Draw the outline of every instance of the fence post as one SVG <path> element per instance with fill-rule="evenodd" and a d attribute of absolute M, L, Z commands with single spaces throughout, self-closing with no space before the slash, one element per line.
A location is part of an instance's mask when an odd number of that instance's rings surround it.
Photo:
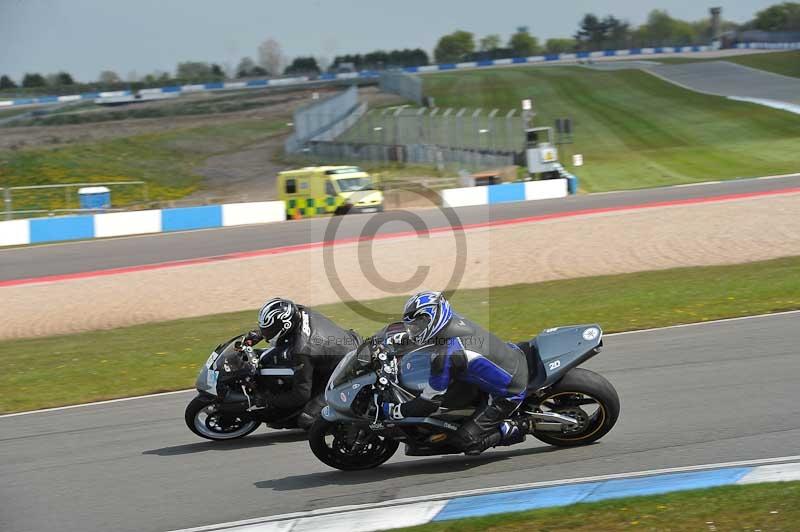
<path fill-rule="evenodd" d="M 516 109 L 513 109 L 506 114 L 506 143 L 510 151 L 515 151 L 515 144 L 513 140 L 513 117 L 516 112 Z"/>
<path fill-rule="evenodd" d="M 433 122 L 434 124 L 435 117 L 439 110 L 439 108 L 433 108 L 428 116 L 428 121 L 427 119 L 428 127 L 428 138 L 431 144 L 436 144 L 434 136 L 434 127 Z"/>
<path fill-rule="evenodd" d="M 478 147 L 480 150 L 481 139 L 481 135 L 478 130 L 480 129 L 479 124 L 478 118 L 482 111 L 482 108 L 478 108 L 471 114 L 472 123 L 471 127 L 473 138 L 477 138 Z"/>
<path fill-rule="evenodd" d="M 415 125 L 417 129 L 418 133 L 420 139 L 422 139 L 422 143 L 424 143 L 426 139 L 425 122 L 424 115 L 427 109 L 423 107 L 418 110 L 416 114 Z"/>
<path fill-rule="evenodd" d="M 396 147 L 400 142 L 400 128 L 401 114 L 408 105 L 404 104 L 404 105 L 399 106 L 393 114 L 394 124 L 394 141 L 393 143 Z"/>
<path fill-rule="evenodd" d="M 11 190 L 8 188 L 4 188 L 3 190 L 5 217 L 6 220 L 12 220 L 12 205 Z"/>
<path fill-rule="evenodd" d="M 445 140 L 449 137 L 450 129 L 450 115 L 452 111 L 452 107 L 445 110 L 443 117 L 443 125 L 441 129 L 441 140 L 445 141 L 438 144 L 441 144 L 447 146 L 450 144 Z"/>
<path fill-rule="evenodd" d="M 497 148 L 496 136 L 495 119 L 496 114 L 500 111 L 496 108 L 489 112 L 488 116 L 487 125 L 489 137 L 488 142 L 489 148 L 493 153 L 496 152 Z"/>
<path fill-rule="evenodd" d="M 455 146 L 459 147 L 463 147 L 463 142 L 458 142 L 460 137 L 462 141 L 464 137 L 463 132 L 463 115 L 467 109 L 465 108 L 461 108 L 456 115 L 456 128 L 455 132 L 456 136 L 456 141 Z"/>

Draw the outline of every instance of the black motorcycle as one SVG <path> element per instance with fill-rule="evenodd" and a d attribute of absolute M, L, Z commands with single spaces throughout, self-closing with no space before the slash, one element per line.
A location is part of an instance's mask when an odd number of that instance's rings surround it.
<path fill-rule="evenodd" d="M 256 349 L 242 343 L 243 336 L 237 336 L 216 347 L 200 371 L 196 381 L 196 388 L 199 393 L 186 407 L 185 420 L 190 430 L 199 436 L 212 440 L 229 440 L 243 437 L 254 431 L 263 423 L 272 428 L 297 428 L 297 419 L 303 408 L 289 410 L 272 407 L 264 399 L 264 391 L 276 394 L 290 390 L 293 384 L 294 369 L 283 352 L 278 348 Z"/>
<path fill-rule="evenodd" d="M 441 407 L 429 417 L 411 417 L 398 420 L 381 418 L 383 402 L 399 403 L 413 400 L 429 381 L 432 346 L 394 351 L 385 347 L 386 341 L 365 341 L 341 361 L 330 378 L 325 394 L 327 405 L 309 431 L 309 444 L 316 457 L 329 466 L 343 470 L 357 470 L 377 467 L 394 455 L 401 441 L 406 443 L 406 454 L 414 456 L 426 456 L 461 453 L 454 432 L 486 399 L 476 386 L 455 382 L 445 395 Z M 613 387 L 603 376 L 577 366 L 599 353 L 603 345 L 601 328 L 595 324 L 548 329 L 530 341 L 517 344 L 526 355 L 530 377 L 526 400 L 511 416 L 529 434 L 546 443 L 557 446 L 579 446 L 597 441 L 614 427 L 620 411 L 619 397 Z M 493 445 L 504 445 L 498 430 Z"/>

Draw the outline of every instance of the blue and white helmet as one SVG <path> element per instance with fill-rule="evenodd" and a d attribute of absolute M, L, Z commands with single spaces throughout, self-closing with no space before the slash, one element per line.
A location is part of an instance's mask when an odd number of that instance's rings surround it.
<path fill-rule="evenodd" d="M 425 291 L 412 296 L 406 303 L 404 308 L 403 319 L 410 338 L 414 342 L 419 345 L 423 345 L 429 341 L 447 326 L 453 316 L 453 312 L 448 302 L 441 292 Z"/>

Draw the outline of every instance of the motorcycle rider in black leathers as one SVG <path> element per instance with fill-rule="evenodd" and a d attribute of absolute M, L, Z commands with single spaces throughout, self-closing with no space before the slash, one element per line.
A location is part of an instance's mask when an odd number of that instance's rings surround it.
<path fill-rule="evenodd" d="M 259 311 L 258 329 L 251 331 L 243 341 L 251 346 L 263 340 L 273 343 L 285 357 L 285 362 L 294 365 L 294 378 L 291 390 L 280 394 L 265 392 L 265 404 L 284 409 L 303 409 L 296 422 L 300 428 L 307 429 L 319 416 L 326 403 L 322 394 L 329 375 L 343 357 L 360 343 L 361 339 L 354 331 L 343 329 L 320 313 L 286 299 L 274 298 L 267 301 Z"/>
<path fill-rule="evenodd" d="M 426 416 L 436 411 L 449 385 L 455 380 L 477 385 L 487 396 L 487 400 L 456 432 L 458 447 L 469 455 L 479 454 L 488 448 L 498 444 L 507 445 L 524 441 L 528 427 L 521 427 L 507 418 L 518 408 L 525 396 L 529 378 L 528 364 L 524 353 L 515 345 L 503 341 L 477 324 L 454 313 L 443 294 L 435 292 L 422 292 L 409 299 L 405 306 L 403 318 L 408 337 L 416 345 L 434 345 L 429 382 L 419 397 L 408 402 L 397 404 L 384 404 L 383 408 L 386 418 L 399 419 L 406 417 Z M 392 341 L 397 344 L 403 340 L 395 335 Z"/>

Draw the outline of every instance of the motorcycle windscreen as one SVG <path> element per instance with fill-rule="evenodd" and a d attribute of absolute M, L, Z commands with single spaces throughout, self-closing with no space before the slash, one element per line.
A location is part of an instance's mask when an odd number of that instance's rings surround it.
<path fill-rule="evenodd" d="M 400 383 L 402 387 L 410 391 L 422 391 L 428 383 L 431 372 L 431 348 L 426 346 L 403 355 L 400 361 Z"/>
<path fill-rule="evenodd" d="M 364 343 L 359 349 L 350 351 L 337 365 L 329 379 L 327 389 L 332 389 L 356 377 L 365 372 L 370 362 L 370 355 L 368 346 Z"/>

